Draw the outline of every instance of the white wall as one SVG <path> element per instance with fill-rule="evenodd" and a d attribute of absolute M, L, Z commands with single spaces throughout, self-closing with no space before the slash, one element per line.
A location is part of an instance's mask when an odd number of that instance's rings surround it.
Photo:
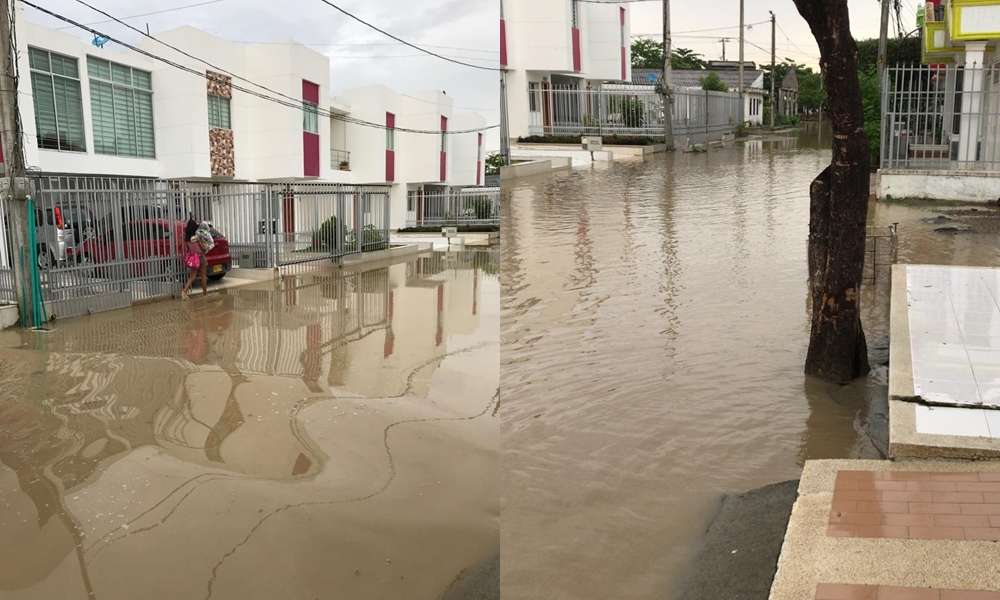
<path fill-rule="evenodd" d="M 586 18 L 581 33 L 582 69 L 588 79 L 613 80 L 621 80 L 621 27 L 619 13 L 619 5 L 614 4 L 608 5 L 587 3 L 580 5 Z M 625 81 L 631 81 L 630 35 L 629 20 L 626 10 L 624 30 L 626 76 Z"/>
<path fill-rule="evenodd" d="M 148 71 L 152 70 L 152 65 L 143 57 L 132 53 L 112 52 L 110 44 L 101 49 L 85 43 L 72 35 L 41 27 L 21 19 L 18 26 L 19 69 L 22 75 L 19 81 L 19 106 L 25 134 L 24 147 L 26 165 L 30 168 L 36 168 L 49 172 L 72 172 L 142 176 L 162 176 L 162 163 L 155 159 L 126 157 L 98 154 L 93 151 L 91 104 L 86 58 L 88 54 Z M 38 148 L 28 52 L 29 45 L 76 58 L 81 82 L 82 109 L 86 152 L 73 152 Z M 161 141 L 157 134 L 156 151 L 159 157 L 161 149 Z M 154 76 L 154 104 L 159 100 Z M 23 10 L 18 6 L 18 18 Z M 156 110 L 154 106 L 154 125 L 156 121 Z"/>
<path fill-rule="evenodd" d="M 506 26 L 508 69 L 515 70 L 543 70 L 559 72 L 573 72 L 570 0 L 504 0 L 504 18 Z"/>
<path fill-rule="evenodd" d="M 478 142 L 478 137 L 476 133 L 449 135 L 451 146 L 448 158 L 448 183 L 452 185 L 471 186 L 476 185 Z M 455 130 L 479 128 L 486 125 L 485 119 L 479 114 L 466 111 L 456 111 L 449 123 L 449 128 Z M 483 153 L 483 159 L 479 165 L 480 174 L 479 178 L 480 186 L 485 180 L 485 158 L 486 152 L 484 146 Z"/>

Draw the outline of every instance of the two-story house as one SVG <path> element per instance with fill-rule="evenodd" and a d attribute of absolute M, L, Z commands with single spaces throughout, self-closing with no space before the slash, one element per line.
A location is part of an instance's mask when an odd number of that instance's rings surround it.
<path fill-rule="evenodd" d="M 554 95 L 557 91 L 599 89 L 606 82 L 626 82 L 631 80 L 630 32 L 626 4 L 580 2 L 576 0 L 554 0 L 543 2 L 528 0 L 502 0 L 501 41 L 501 66 L 505 72 L 510 137 L 515 138 L 539 132 L 552 125 L 557 117 Z"/>
<path fill-rule="evenodd" d="M 380 86 L 343 91 L 333 98 L 329 57 L 299 44 L 262 44 L 231 42 L 188 26 L 156 34 L 159 39 L 211 63 L 212 67 L 147 38 L 140 43 L 143 49 L 197 72 L 189 72 L 109 43 L 99 47 L 69 33 L 23 21 L 19 24 L 20 110 L 25 133 L 26 166 L 42 172 L 215 181 L 308 181 L 391 185 L 390 228 L 402 227 L 408 191 L 426 185 L 457 187 L 482 185 L 484 164 L 481 131 L 451 135 L 449 131 L 476 129 L 487 124 L 480 115 L 455 110 L 452 98 L 442 91 L 407 95 Z M 291 202 L 284 212 L 300 208 Z"/>

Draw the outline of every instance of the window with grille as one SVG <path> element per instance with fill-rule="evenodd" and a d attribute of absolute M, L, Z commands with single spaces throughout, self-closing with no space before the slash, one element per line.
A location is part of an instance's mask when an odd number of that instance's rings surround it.
<path fill-rule="evenodd" d="M 230 99 L 223 97 L 210 94 L 208 97 L 208 112 L 209 128 L 231 129 L 230 103 Z"/>
<path fill-rule="evenodd" d="M 29 60 L 35 117 L 37 143 L 39 148 L 82 152 L 86 151 L 82 110 L 82 99 L 77 59 L 30 47 L 29 52 Z"/>
<path fill-rule="evenodd" d="M 318 134 L 318 106 L 312 102 L 303 101 L 303 130 L 310 133 Z"/>
<path fill-rule="evenodd" d="M 151 73 L 88 55 L 88 72 L 90 83 L 94 144 L 95 153 L 150 158 L 155 157 L 155 149 Z"/>

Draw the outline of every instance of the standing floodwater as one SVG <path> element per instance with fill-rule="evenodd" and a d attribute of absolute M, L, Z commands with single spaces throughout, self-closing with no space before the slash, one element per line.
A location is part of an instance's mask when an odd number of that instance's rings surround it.
<path fill-rule="evenodd" d="M 505 599 L 642 600 L 674 596 L 721 495 L 796 477 L 805 458 L 879 456 L 879 443 L 867 434 L 874 399 L 885 396 L 885 367 L 850 386 L 831 386 L 804 379 L 802 367 L 808 340 L 806 247 L 810 180 L 829 162 L 829 134 L 813 129 L 796 138 L 748 142 L 702 154 L 657 155 L 643 162 L 623 162 L 521 181 L 512 185 L 502 233 L 502 433 L 503 463 L 501 519 L 503 595 Z M 900 222 L 899 261 L 994 263 L 1000 256 L 997 237 L 935 233 L 922 207 L 874 206 L 873 222 Z M 885 361 L 885 295 L 866 294 L 866 326 L 875 364 Z"/>
<path fill-rule="evenodd" d="M 495 252 L 426 254 L 384 267 L 342 271 L 328 266 L 184 302 L 164 302 L 56 323 L 51 333 L 9 331 L 0 335 L 0 598 L 4 600 L 233 599 L 397 598 L 438 600 L 458 575 L 497 555 L 499 294 Z"/>

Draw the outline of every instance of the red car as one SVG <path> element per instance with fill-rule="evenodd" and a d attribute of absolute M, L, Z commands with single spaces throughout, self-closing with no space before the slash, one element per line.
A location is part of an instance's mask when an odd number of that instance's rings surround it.
<path fill-rule="evenodd" d="M 125 256 L 117 257 L 117 243 L 114 232 L 99 233 L 94 237 L 84 241 L 69 253 L 80 263 L 91 263 L 97 265 L 121 261 L 128 262 L 130 275 L 141 276 L 157 272 L 166 274 L 172 271 L 167 260 L 157 260 L 156 257 L 184 256 L 188 245 L 184 237 L 186 223 L 182 221 L 173 222 L 173 238 L 176 249 L 172 254 L 170 246 L 170 230 L 171 222 L 165 219 L 143 219 L 127 222 L 123 228 L 122 248 Z M 211 232 L 215 241 L 213 249 L 207 253 L 208 278 L 215 280 L 223 278 L 232 266 L 228 242 L 220 232 L 212 227 Z"/>

